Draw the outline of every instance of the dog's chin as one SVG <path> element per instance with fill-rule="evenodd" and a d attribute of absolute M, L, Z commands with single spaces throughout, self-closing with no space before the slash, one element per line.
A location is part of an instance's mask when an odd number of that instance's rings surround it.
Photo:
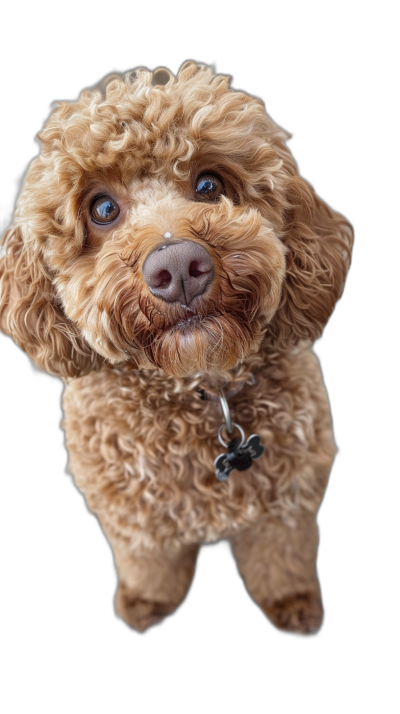
<path fill-rule="evenodd" d="M 147 358 L 156 366 L 160 368 L 168 375 L 178 378 L 188 378 L 201 374 L 211 374 L 216 375 L 224 373 L 233 369 L 253 351 L 257 349 L 261 340 L 260 325 L 253 325 L 240 324 L 227 315 L 217 318 L 205 318 L 198 315 L 194 315 L 184 320 L 178 320 L 175 325 L 165 330 L 145 351 Z"/>

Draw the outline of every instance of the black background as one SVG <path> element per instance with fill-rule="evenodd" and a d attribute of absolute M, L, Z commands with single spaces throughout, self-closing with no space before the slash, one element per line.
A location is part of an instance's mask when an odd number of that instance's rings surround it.
<path fill-rule="evenodd" d="M 373 548 L 369 515 L 373 499 L 368 484 L 374 473 L 373 451 L 365 427 L 369 406 L 365 394 L 365 373 L 371 360 L 363 296 L 368 289 L 369 254 L 376 236 L 363 143 L 365 139 L 364 109 L 374 83 L 372 49 L 359 39 L 359 30 L 344 17 L 307 18 L 283 17 L 276 24 L 265 9 L 265 16 L 236 19 L 231 29 L 200 16 L 200 28 L 194 38 L 197 20 L 184 17 L 180 30 L 169 15 L 139 21 L 133 12 L 117 19 L 115 12 L 98 16 L 83 29 L 78 17 L 68 15 L 45 29 L 37 23 L 32 37 L 27 31 L 22 58 L 13 57 L 2 81 L 2 96 L 7 99 L 2 118 L 7 138 L 2 145 L 3 179 L 1 214 L 4 228 L 8 224 L 19 181 L 30 159 L 38 152 L 33 138 L 47 116 L 51 100 L 76 98 L 81 88 L 92 84 L 108 72 L 142 66 L 166 66 L 175 73 L 186 58 L 215 66 L 218 73 L 232 75 L 234 87 L 263 98 L 273 119 L 294 135 L 289 144 L 302 174 L 332 207 L 342 212 L 355 226 L 356 246 L 345 293 L 316 348 L 330 397 L 339 452 L 319 515 L 321 538 L 318 565 L 325 608 L 325 623 L 319 635 L 306 640 L 277 633 L 247 595 L 226 543 L 204 548 L 199 558 L 196 578 L 187 599 L 176 614 L 143 636 L 132 633 L 113 615 L 112 602 L 116 582 L 111 553 L 97 523 L 64 471 L 67 459 L 59 426 L 61 382 L 32 370 L 27 359 L 7 338 L 1 337 L 3 440 L 3 512 L 6 528 L 4 559 L 8 661 L 25 675 L 37 667 L 38 651 L 50 676 L 73 670 L 72 677 L 95 665 L 97 682 L 135 672 L 135 682 L 147 673 L 170 673 L 170 686 L 185 673 L 185 681 L 199 691 L 210 679 L 227 691 L 247 687 L 250 692 L 273 683 L 284 671 L 304 679 L 304 686 L 313 693 L 315 677 L 333 690 L 336 682 L 358 682 L 356 662 L 366 661 L 380 624 L 373 615 L 380 565 Z"/>

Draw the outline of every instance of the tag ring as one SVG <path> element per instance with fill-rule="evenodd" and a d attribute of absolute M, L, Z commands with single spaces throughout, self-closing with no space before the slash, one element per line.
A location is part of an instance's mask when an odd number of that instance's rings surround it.
<path fill-rule="evenodd" d="M 229 436 L 232 432 L 233 428 L 233 424 L 230 413 L 228 402 L 226 398 L 225 393 L 221 387 L 221 396 L 219 397 L 222 410 L 228 434 Z"/>
<path fill-rule="evenodd" d="M 241 443 L 235 448 L 240 449 L 243 444 L 245 440 L 244 430 L 243 430 L 241 426 L 236 423 L 232 422 L 231 423 L 232 429 L 230 433 L 226 425 L 227 430 L 229 437 L 232 432 L 234 427 L 235 427 L 239 430 L 241 437 Z M 218 438 L 221 444 L 224 448 L 228 448 L 228 443 L 225 442 L 222 437 L 222 430 L 225 426 L 225 424 L 221 424 L 218 430 Z"/>

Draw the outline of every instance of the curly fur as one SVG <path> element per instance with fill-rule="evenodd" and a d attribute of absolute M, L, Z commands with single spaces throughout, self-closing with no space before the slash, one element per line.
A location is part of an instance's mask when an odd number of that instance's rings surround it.
<path fill-rule="evenodd" d="M 143 69 L 106 81 L 104 91 L 84 91 L 77 102 L 59 104 L 40 135 L 42 150 L 30 167 L 11 228 L 4 237 L 5 254 L 0 263 L 0 325 L 42 368 L 67 380 L 64 401 L 67 442 L 74 479 L 99 519 L 113 547 L 120 580 L 116 607 L 127 622 L 141 631 L 174 609 L 183 598 L 192 579 L 199 543 L 224 537 L 231 538 L 233 551 L 249 592 L 275 624 L 285 629 L 307 632 L 317 630 L 323 614 L 315 565 L 317 542 L 315 519 L 335 453 L 328 403 L 317 360 L 309 348 L 323 329 L 343 289 L 350 260 L 352 229 L 344 218 L 329 208 L 300 176 L 285 142 L 289 136 L 266 115 L 262 101 L 229 88 L 229 78 L 213 74 L 209 68 L 188 62 L 164 84 L 157 85 L 157 75 Z M 141 273 L 145 260 L 166 232 L 205 246 L 214 264 L 214 280 L 190 311 L 177 303 L 166 303 L 151 293 Z M 218 404 L 199 400 L 198 385 L 213 389 L 241 382 L 254 373 L 257 382 L 239 391 L 229 403 L 235 420 L 249 433 L 260 433 L 267 451 L 245 474 L 234 471 L 226 482 L 217 482 L 212 462 L 221 450 L 216 436 L 221 419 Z M 122 209 L 113 228 L 96 227 L 90 219 L 90 204 L 98 193 L 111 193 Z M 218 202 L 194 201 L 194 181 L 203 171 L 219 173 L 228 189 Z"/>

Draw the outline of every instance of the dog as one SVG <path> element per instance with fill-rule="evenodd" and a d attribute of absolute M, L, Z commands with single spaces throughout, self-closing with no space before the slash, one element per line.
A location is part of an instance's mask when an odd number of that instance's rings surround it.
<path fill-rule="evenodd" d="M 3 238 L 4 254 L 0 262 L 0 325 L 41 368 L 64 379 L 64 424 L 71 472 L 91 511 L 95 513 L 112 547 L 118 575 L 116 611 L 130 626 L 141 632 L 174 611 L 185 597 L 193 577 L 200 544 L 227 538 L 249 594 L 275 626 L 290 632 L 311 633 L 318 631 L 324 614 L 316 566 L 318 535 L 316 519 L 335 453 L 329 405 L 317 358 L 311 350 L 342 293 L 350 262 L 353 232 L 347 220 L 324 203 L 300 174 L 286 143 L 289 135 L 270 119 L 261 100 L 230 88 L 230 79 L 194 62 L 185 62 L 175 77 L 169 71 L 141 69 L 107 78 L 98 89 L 83 91 L 77 103 L 60 102 L 40 134 L 41 152 L 29 168 L 12 225 Z"/>

